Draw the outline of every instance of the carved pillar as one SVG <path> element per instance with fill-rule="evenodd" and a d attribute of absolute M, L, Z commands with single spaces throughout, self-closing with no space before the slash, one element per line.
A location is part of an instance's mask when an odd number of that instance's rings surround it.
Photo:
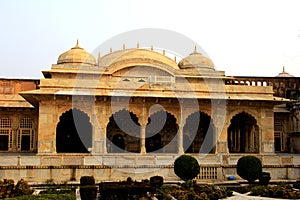
<path fill-rule="evenodd" d="M 100 102 L 96 102 L 95 111 L 96 109 L 96 117 L 95 121 L 97 121 L 96 125 L 97 124 L 95 132 L 95 140 L 94 145 L 95 153 L 100 153 L 107 154 L 107 127 L 111 113 L 109 112 L 109 108 L 110 108 L 105 101 L 98 101 Z"/>
<path fill-rule="evenodd" d="M 108 153 L 107 146 L 107 138 L 108 140 L 107 135 L 107 126 L 109 122 L 109 117 L 106 116 L 107 118 L 103 120 L 103 123 L 101 128 L 102 130 L 102 139 L 101 137 L 102 141 L 103 149 L 103 153 L 106 154 Z"/>
<path fill-rule="evenodd" d="M 183 138 L 183 132 L 184 124 L 182 123 L 179 124 L 178 137 L 178 144 L 177 142 L 178 146 L 178 153 L 180 154 L 184 154 L 183 141 L 184 143 Z"/>
<path fill-rule="evenodd" d="M 143 103 L 142 111 L 141 116 L 139 121 L 140 125 L 140 152 L 141 154 L 145 154 L 146 152 L 146 128 L 148 121 L 148 114 L 147 112 L 145 103 Z"/>
<path fill-rule="evenodd" d="M 145 124 L 141 124 L 140 129 L 140 149 L 141 147 L 140 152 L 141 154 L 145 154 L 146 153 L 146 149 L 145 145 L 146 141 L 146 126 Z"/>

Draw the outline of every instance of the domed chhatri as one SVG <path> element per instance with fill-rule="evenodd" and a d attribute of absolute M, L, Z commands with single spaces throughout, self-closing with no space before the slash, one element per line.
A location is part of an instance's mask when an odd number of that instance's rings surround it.
<path fill-rule="evenodd" d="M 178 64 L 178 66 L 182 69 L 186 69 L 195 68 L 205 70 L 215 70 L 213 62 L 208 58 L 204 56 L 200 53 L 197 52 L 196 47 L 195 48 L 195 49 L 193 53 L 192 53 L 188 56 L 182 59 Z"/>
<path fill-rule="evenodd" d="M 57 65 L 58 64 L 77 65 L 82 65 L 95 66 L 96 64 L 96 60 L 93 55 L 92 55 L 86 51 L 78 45 L 78 39 L 76 45 L 76 46 L 65 52 L 58 57 Z"/>
<path fill-rule="evenodd" d="M 285 67 L 283 65 L 283 71 L 279 73 L 276 77 L 294 77 L 294 76 L 290 74 L 285 71 Z"/>

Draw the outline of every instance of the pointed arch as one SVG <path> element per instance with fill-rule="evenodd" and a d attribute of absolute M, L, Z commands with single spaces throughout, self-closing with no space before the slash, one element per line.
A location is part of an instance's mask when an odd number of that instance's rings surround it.
<path fill-rule="evenodd" d="M 162 110 L 161 110 L 152 114 L 148 119 L 148 123 L 146 129 L 146 150 L 149 154 L 151 152 L 160 153 L 176 153 L 178 152 L 176 135 L 178 131 L 178 127 L 175 116 L 166 111 Z"/>
<path fill-rule="evenodd" d="M 211 153 L 215 152 L 215 127 L 211 118 L 209 115 L 203 112 L 197 111 L 199 112 L 195 112 L 187 117 L 185 125 L 183 129 L 184 136 L 183 137 L 183 142 L 185 153 Z"/>
<path fill-rule="evenodd" d="M 242 112 L 232 117 L 230 125 L 228 128 L 228 144 L 229 152 L 232 153 L 258 153 L 259 151 L 259 127 L 255 118 L 251 115 L 245 112 Z"/>
<path fill-rule="evenodd" d="M 92 127 L 89 116 L 81 110 L 75 108 L 67 111 L 60 116 L 60 119 L 57 125 L 56 132 L 56 147 L 57 153 L 88 153 L 90 148 L 92 147 Z"/>
<path fill-rule="evenodd" d="M 138 122 L 138 117 L 134 114 L 133 113 L 128 111 L 128 110 L 123 109 L 111 115 L 110 119 L 109 117 L 109 122 L 106 129 L 107 129 L 107 141 L 106 145 L 108 153 L 122 153 L 131 152 L 136 153 L 140 152 L 140 125 Z"/>

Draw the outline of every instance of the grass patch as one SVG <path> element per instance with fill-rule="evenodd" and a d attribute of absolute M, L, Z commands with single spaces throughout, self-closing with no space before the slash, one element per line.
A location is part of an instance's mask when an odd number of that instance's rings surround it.
<path fill-rule="evenodd" d="M 27 195 L 11 198 L 5 199 L 8 200 L 76 200 L 76 196 L 73 194 L 43 194 L 39 195 Z"/>

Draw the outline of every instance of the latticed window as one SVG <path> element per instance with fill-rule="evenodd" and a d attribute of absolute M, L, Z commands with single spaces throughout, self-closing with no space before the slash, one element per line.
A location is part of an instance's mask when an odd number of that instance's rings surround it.
<path fill-rule="evenodd" d="M 36 149 L 35 148 L 35 133 L 32 120 L 31 119 L 31 118 L 26 117 L 22 119 L 19 125 L 19 127 L 17 139 L 17 146 L 18 150 L 24 151 L 28 151 Z"/>
<path fill-rule="evenodd" d="M 1 118 L 0 121 L 0 149 L 1 151 L 5 151 L 12 150 L 13 142 L 12 130 L 11 125 L 11 119 L 7 117 L 5 118 Z"/>

